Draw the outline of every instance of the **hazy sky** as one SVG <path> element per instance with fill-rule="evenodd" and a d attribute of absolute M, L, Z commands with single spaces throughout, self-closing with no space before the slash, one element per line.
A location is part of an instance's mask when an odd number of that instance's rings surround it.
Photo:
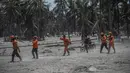
<path fill-rule="evenodd" d="M 50 10 L 52 10 L 54 8 L 55 4 L 54 5 L 54 0 L 44 0 L 50 4 Z"/>

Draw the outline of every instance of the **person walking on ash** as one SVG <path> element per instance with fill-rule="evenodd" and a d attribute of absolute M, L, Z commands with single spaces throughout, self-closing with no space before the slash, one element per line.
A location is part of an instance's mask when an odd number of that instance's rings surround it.
<path fill-rule="evenodd" d="M 108 54 L 110 53 L 111 46 L 113 49 L 115 54 L 116 52 L 114 44 L 114 37 L 112 33 L 113 32 L 109 32 L 109 38 L 108 36 L 109 41 L 109 45 Z"/>
<path fill-rule="evenodd" d="M 18 41 L 17 43 L 16 37 L 12 36 L 10 36 L 13 47 L 12 58 L 11 62 L 14 62 L 14 57 L 17 56 L 20 60 L 21 62 L 22 60 L 22 59 L 19 53 L 20 53 L 20 50 L 18 46 Z"/>
<path fill-rule="evenodd" d="M 101 36 L 101 45 L 100 52 L 101 54 L 104 47 L 104 45 L 107 50 L 108 52 L 107 42 L 107 38 L 104 34 L 102 31 Z"/>
<path fill-rule="evenodd" d="M 63 56 L 65 56 L 67 50 L 69 56 L 70 54 L 70 53 L 68 49 L 69 44 L 71 44 L 70 40 L 65 37 L 67 36 L 63 35 L 63 37 L 59 39 L 62 40 L 63 40 L 64 44 L 64 52 Z"/>
<path fill-rule="evenodd" d="M 32 51 L 33 59 L 36 59 L 34 58 L 38 59 L 38 43 L 37 36 L 34 36 L 33 39 L 32 44 L 33 42 L 33 47 Z M 35 55 L 36 55 L 36 56 L 35 57 Z"/>

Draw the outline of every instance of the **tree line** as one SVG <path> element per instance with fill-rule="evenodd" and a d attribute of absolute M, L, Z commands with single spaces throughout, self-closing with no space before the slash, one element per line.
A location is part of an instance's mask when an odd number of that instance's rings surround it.
<path fill-rule="evenodd" d="M 0 35 L 1 37 L 5 37 L 11 35 L 16 35 L 22 38 L 26 37 L 28 39 L 35 35 L 39 36 L 39 37 L 44 39 L 48 34 L 52 35 L 52 36 L 65 34 L 67 33 L 68 35 L 74 33 L 79 32 L 82 37 L 82 39 L 87 36 L 92 34 L 93 33 L 98 33 L 99 36 L 100 32 L 105 32 L 112 31 L 116 36 L 120 34 L 122 32 L 126 34 L 129 38 L 130 32 L 130 4 L 129 0 L 55 0 L 54 2 L 56 6 L 51 10 L 50 11 L 50 7 L 45 0 L 1 0 L 0 3 L 0 18 L 1 16 L 0 23 Z"/>

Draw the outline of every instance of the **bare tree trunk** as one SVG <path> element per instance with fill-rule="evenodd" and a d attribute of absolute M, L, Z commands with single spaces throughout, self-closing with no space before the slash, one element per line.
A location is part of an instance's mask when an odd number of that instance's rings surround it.
<path fill-rule="evenodd" d="M 109 26 L 111 32 L 112 30 L 112 21 L 111 12 L 111 8 L 109 6 L 109 15 L 108 13 L 109 17 Z"/>
<path fill-rule="evenodd" d="M 127 22 L 127 36 L 129 39 L 129 24 Z"/>
<path fill-rule="evenodd" d="M 81 14 L 81 21 L 82 25 L 81 30 L 81 37 L 82 43 L 88 35 L 88 31 L 86 27 L 85 28 L 85 24 L 84 20 L 85 18 L 83 14 Z M 86 32 L 85 30 L 86 28 Z M 87 22 L 88 24 L 88 21 Z"/>
<path fill-rule="evenodd" d="M 68 27 L 68 36 L 69 40 L 71 40 L 70 37 L 70 29 Z"/>
<path fill-rule="evenodd" d="M 8 30 L 9 28 L 8 32 L 9 30 L 8 34 L 9 33 L 11 32 L 11 28 L 12 20 L 10 15 L 9 20 L 9 24 L 8 22 L 9 27 Z M 11 34 L 9 34 L 9 35 L 10 35 Z"/>

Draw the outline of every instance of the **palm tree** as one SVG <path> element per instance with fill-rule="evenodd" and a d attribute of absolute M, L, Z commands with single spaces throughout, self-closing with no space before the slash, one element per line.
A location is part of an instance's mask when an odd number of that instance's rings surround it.
<path fill-rule="evenodd" d="M 4 33 L 0 35 L 7 34 L 7 36 L 11 34 L 13 34 L 22 36 L 26 35 L 25 37 L 31 38 L 34 35 L 38 35 L 39 37 L 44 38 L 45 35 L 49 30 L 54 36 L 55 32 L 65 34 L 65 32 L 68 32 L 68 34 L 75 32 L 81 32 L 82 38 L 80 39 L 83 39 L 93 32 L 97 30 L 99 34 L 102 30 L 103 32 L 110 31 L 115 32 L 115 31 L 119 33 L 121 30 L 122 29 L 129 37 L 130 32 L 129 27 L 130 29 L 129 23 L 130 17 L 129 19 L 130 13 L 129 5 L 128 2 L 127 4 L 128 0 L 85 0 L 55 0 L 55 3 L 56 5 L 52 11 L 50 11 L 48 5 L 45 4 L 45 1 L 41 0 L 2 0 L 1 2 L 2 6 L 0 8 L 0 14 L 1 18 L 0 21 L 1 25 L 0 26 L 1 34 L 4 30 Z"/>
<path fill-rule="evenodd" d="M 37 1 L 37 0 L 11 0 L 7 1 L 7 0 L 3 2 L 2 3 L 2 7 L 3 5 L 2 12 L 3 14 L 2 15 L 4 19 L 6 17 L 8 21 L 5 21 L 4 25 L 4 28 L 8 29 L 4 31 L 10 31 L 7 33 L 8 35 L 13 34 L 22 36 L 26 35 L 26 37 L 32 37 L 33 35 L 37 35 L 44 38 L 44 35 L 42 35 L 46 32 L 44 32 L 45 28 L 45 24 L 47 24 L 49 19 L 48 20 L 49 14 L 49 10 L 48 5 L 45 5 L 45 2 L 41 0 Z M 6 22 L 7 25 L 5 25 Z M 18 32 L 15 32 L 16 31 Z"/>
<path fill-rule="evenodd" d="M 8 18 L 9 21 L 7 22 L 8 26 L 7 28 L 9 32 L 9 33 L 14 34 L 15 34 L 14 31 L 16 31 L 12 29 L 17 29 L 14 27 L 17 27 L 17 25 L 14 25 L 17 18 L 17 17 L 21 15 L 20 12 L 19 4 L 20 0 L 15 1 L 13 0 L 8 0 L 10 1 L 6 1 L 2 4 L 5 5 L 4 10 L 6 14 L 5 14 Z M 14 28 L 12 28 L 13 26 Z"/>
<path fill-rule="evenodd" d="M 57 24 L 60 25 L 60 28 L 59 28 L 62 33 L 63 35 L 64 33 L 65 32 L 67 28 L 66 27 L 66 17 L 65 16 L 67 11 L 66 6 L 66 1 L 64 0 L 55 0 L 56 5 L 53 10 L 54 12 Z"/>
<path fill-rule="evenodd" d="M 75 16 L 77 23 L 79 26 L 80 29 L 81 27 L 82 38 L 84 41 L 84 38 L 88 36 L 90 34 L 89 30 L 91 27 L 91 25 L 89 23 L 89 14 L 92 12 L 88 11 L 91 9 L 91 6 L 89 6 L 89 1 L 85 0 L 76 0 L 68 3 L 72 5 L 69 6 L 71 10 L 70 11 L 71 15 L 69 16 L 73 16 L 71 17 Z"/>
<path fill-rule="evenodd" d="M 48 18 L 48 14 L 49 10 L 47 5 L 45 5 L 44 1 L 38 0 L 40 1 L 34 0 L 29 0 L 25 1 L 25 3 L 23 11 L 23 16 L 26 16 L 24 17 L 25 19 L 25 23 L 27 27 L 29 32 L 33 32 L 28 36 L 32 36 L 37 35 L 42 38 L 44 39 L 44 34 L 43 36 L 44 32 L 43 34 L 44 30 L 42 29 L 45 29 L 44 25 L 48 23 L 46 22 L 49 21 L 45 18 Z"/>

